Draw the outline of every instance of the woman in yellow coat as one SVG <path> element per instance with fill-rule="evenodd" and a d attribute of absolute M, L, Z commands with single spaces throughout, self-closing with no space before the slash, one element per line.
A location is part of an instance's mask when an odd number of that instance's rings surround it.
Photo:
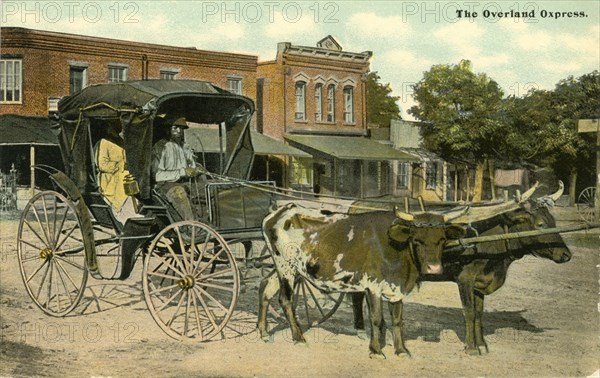
<path fill-rule="evenodd" d="M 124 182 L 126 177 L 129 173 L 126 169 L 126 159 L 123 140 L 120 134 L 122 130 L 120 120 L 109 120 L 106 136 L 100 140 L 97 148 L 96 161 L 99 172 L 98 177 L 98 184 L 100 192 L 106 200 L 111 206 L 116 219 L 124 225 L 126 219 L 135 215 L 134 199 L 125 193 Z"/>

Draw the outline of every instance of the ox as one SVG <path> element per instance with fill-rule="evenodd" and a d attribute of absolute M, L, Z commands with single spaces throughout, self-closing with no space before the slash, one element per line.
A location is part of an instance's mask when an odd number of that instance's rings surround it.
<path fill-rule="evenodd" d="M 318 210 L 308 209 L 289 204 L 266 217 L 263 223 L 263 232 L 275 264 L 275 270 L 261 282 L 259 290 L 259 308 L 258 329 L 263 340 L 269 340 L 266 317 L 269 300 L 279 291 L 279 300 L 290 326 L 294 342 L 306 343 L 296 319 L 292 304 L 293 284 L 297 275 L 301 275 L 323 291 L 355 292 L 364 290 L 368 293 L 372 313 L 381 315 L 372 316 L 374 330 L 369 349 L 372 357 L 385 357 L 381 351 L 380 336 L 377 332 L 380 328 L 379 319 L 383 318 L 380 297 L 389 300 L 393 323 L 395 354 L 408 354 L 401 335 L 402 306 L 400 301 L 414 288 L 420 274 L 442 274 L 441 255 L 446 240 L 459 238 L 465 235 L 465 229 L 461 226 L 448 223 L 448 217 L 440 214 L 426 213 L 412 215 L 399 212 L 371 213 L 353 215 L 343 214 L 326 215 Z"/>
<path fill-rule="evenodd" d="M 462 304 L 466 329 L 465 338 L 465 353 L 475 355 L 489 352 L 483 336 L 482 319 L 484 308 L 484 297 L 493 293 L 502 287 L 505 282 L 510 264 L 528 255 L 549 259 L 557 263 L 563 263 L 571 260 L 571 253 L 559 234 L 544 234 L 536 237 L 520 238 L 503 241 L 487 242 L 473 246 L 463 253 L 456 253 L 445 251 L 442 258 L 443 274 L 437 275 L 422 275 L 420 281 L 449 281 L 457 283 Z M 557 225 L 549 209 L 562 194 L 563 186 L 561 181 L 557 193 L 534 200 L 530 200 L 520 203 L 520 208 L 471 223 L 474 229 L 483 231 L 481 235 L 494 235 L 509 232 L 531 231 L 537 229 L 552 228 Z M 363 293 L 352 293 L 355 328 L 364 331 L 364 322 L 362 310 Z M 384 327 L 383 320 L 379 324 Z"/>

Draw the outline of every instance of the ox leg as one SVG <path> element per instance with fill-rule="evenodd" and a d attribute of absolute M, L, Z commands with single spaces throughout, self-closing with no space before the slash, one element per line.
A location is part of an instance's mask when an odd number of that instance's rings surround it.
<path fill-rule="evenodd" d="M 364 292 L 355 292 L 351 294 L 354 319 L 354 326 L 357 333 L 358 337 L 362 339 L 366 339 L 366 333 L 364 321 L 363 304 L 365 296 Z"/>
<path fill-rule="evenodd" d="M 476 292 L 475 295 L 475 338 L 476 344 L 480 354 L 487 353 L 489 352 L 489 350 L 486 342 L 485 342 L 482 325 L 482 318 L 484 310 L 484 295 Z"/>
<path fill-rule="evenodd" d="M 475 339 L 475 295 L 473 286 L 467 282 L 459 281 L 458 283 L 460 296 L 463 308 L 463 315 L 464 317 L 466 330 L 465 335 L 465 353 L 472 355 L 478 355 L 479 351 L 476 346 Z"/>
<path fill-rule="evenodd" d="M 383 321 L 382 301 L 379 295 L 375 294 L 370 291 L 367 291 L 367 301 L 370 315 L 371 329 L 371 335 L 369 347 L 370 357 L 373 358 L 378 358 L 385 359 L 385 356 L 382 351 L 381 337 Z"/>
<path fill-rule="evenodd" d="M 276 295 L 279 290 L 279 280 L 275 269 L 270 274 L 261 281 L 259 288 L 259 306 L 257 327 L 263 341 L 269 341 L 267 318 L 267 314 L 270 300 Z"/>
<path fill-rule="evenodd" d="M 401 300 L 395 303 L 389 302 L 388 306 L 391 315 L 392 323 L 392 328 L 393 342 L 395 350 L 395 354 L 399 356 L 402 355 L 406 355 L 410 357 L 410 353 L 405 346 L 403 336 L 402 327 L 403 303 Z"/>
<path fill-rule="evenodd" d="M 294 276 L 289 279 L 286 277 L 281 277 L 280 282 L 279 301 L 282 308 L 290 325 L 291 330 L 292 334 L 292 338 L 296 343 L 300 343 L 305 344 L 306 342 L 296 318 L 293 306 L 293 288 Z"/>

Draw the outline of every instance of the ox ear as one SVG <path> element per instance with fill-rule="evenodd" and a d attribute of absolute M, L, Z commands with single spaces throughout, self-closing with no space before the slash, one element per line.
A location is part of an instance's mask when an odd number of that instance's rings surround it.
<path fill-rule="evenodd" d="M 396 242 L 403 244 L 408 242 L 411 235 L 411 227 L 404 224 L 393 224 L 388 231 L 388 237 Z"/>
<path fill-rule="evenodd" d="M 452 224 L 447 227 L 446 226 L 445 234 L 447 239 L 458 239 L 463 238 L 466 234 L 467 233 L 466 226 L 456 225 L 457 224 Z"/>

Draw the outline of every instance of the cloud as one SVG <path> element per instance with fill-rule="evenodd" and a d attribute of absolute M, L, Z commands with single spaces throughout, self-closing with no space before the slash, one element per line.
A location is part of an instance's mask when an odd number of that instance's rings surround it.
<path fill-rule="evenodd" d="M 355 33 L 361 34 L 365 36 L 381 38 L 402 36 L 406 38 L 406 34 L 410 32 L 410 27 L 407 23 L 402 21 L 402 17 L 398 16 L 380 16 L 373 13 L 356 13 L 350 16 L 346 24 L 347 28 Z"/>
<path fill-rule="evenodd" d="M 561 34 L 556 36 L 557 44 L 563 48 L 572 50 L 577 52 L 583 55 L 587 55 L 595 57 L 598 57 L 599 53 L 599 43 L 598 33 L 595 36 L 589 35 Z"/>
<path fill-rule="evenodd" d="M 384 52 L 381 54 L 376 54 L 376 58 L 380 59 L 385 62 L 389 64 L 396 65 L 399 69 L 406 70 L 407 67 L 411 67 L 412 70 L 417 67 L 420 68 L 423 66 L 429 66 L 433 64 L 433 61 L 429 60 L 417 55 L 409 50 L 401 49 L 395 49 Z"/>
<path fill-rule="evenodd" d="M 472 57 L 472 61 L 475 66 L 482 68 L 488 68 L 505 65 L 511 61 L 510 55 L 505 53 L 497 53 L 499 54 L 487 55 L 488 56 L 480 55 Z"/>
<path fill-rule="evenodd" d="M 461 50 L 470 49 L 469 46 L 475 46 L 483 35 L 483 30 L 478 24 L 462 20 L 456 23 L 441 27 L 433 31 L 433 36 L 440 42 L 442 42 Z"/>
<path fill-rule="evenodd" d="M 441 27 L 433 31 L 433 36 L 437 39 L 439 43 L 444 44 L 456 51 L 456 60 L 465 59 L 471 60 L 476 70 L 483 70 L 508 64 L 512 59 L 510 54 L 504 51 L 496 52 L 489 48 L 491 41 L 487 36 L 483 28 L 476 23 L 462 20 L 456 23 Z M 501 36 L 495 35 L 491 40 L 498 42 Z M 512 24 L 509 28 L 513 28 Z"/>
<path fill-rule="evenodd" d="M 548 33 L 544 31 L 535 31 L 524 29 L 514 38 L 517 46 L 521 49 L 531 51 L 531 50 L 540 51 L 546 49 L 555 43 L 552 36 Z"/>
<path fill-rule="evenodd" d="M 272 38 L 276 38 L 280 41 L 284 41 L 286 39 L 293 39 L 294 37 L 317 34 L 318 33 L 318 29 L 317 25 L 311 17 L 303 16 L 297 19 L 286 19 L 281 15 L 276 16 L 272 22 L 270 22 L 264 27 L 264 31 L 267 36 Z"/>

